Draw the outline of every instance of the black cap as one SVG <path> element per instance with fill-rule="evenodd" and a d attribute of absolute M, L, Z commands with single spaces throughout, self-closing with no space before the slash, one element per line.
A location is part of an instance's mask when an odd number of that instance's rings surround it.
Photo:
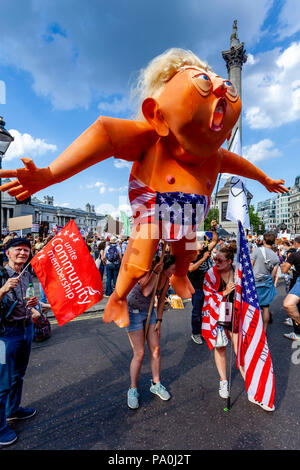
<path fill-rule="evenodd" d="M 9 249 L 9 248 L 21 245 L 23 245 L 23 244 L 31 248 L 31 244 L 29 239 L 25 238 L 17 237 L 19 238 L 13 238 L 7 242 L 7 243 L 5 246 L 5 250 Z"/>

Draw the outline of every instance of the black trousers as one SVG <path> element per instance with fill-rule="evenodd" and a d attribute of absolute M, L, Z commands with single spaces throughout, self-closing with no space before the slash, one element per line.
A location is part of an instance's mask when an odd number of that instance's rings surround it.
<path fill-rule="evenodd" d="M 296 325 L 296 324 L 293 319 L 293 325 L 294 333 L 298 335 L 300 335 L 300 325 Z M 297 280 L 297 276 L 294 276 L 291 281 L 289 291 L 292 289 L 295 284 L 296 280 Z M 297 307 L 300 314 L 300 302 L 299 302 Z"/>

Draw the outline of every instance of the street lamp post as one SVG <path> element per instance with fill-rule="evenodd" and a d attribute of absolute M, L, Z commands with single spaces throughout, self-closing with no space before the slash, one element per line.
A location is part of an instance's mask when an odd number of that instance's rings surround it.
<path fill-rule="evenodd" d="M 297 232 L 296 228 L 297 230 L 297 224 L 298 214 L 295 212 L 293 215 L 293 216 L 295 227 L 294 232 L 295 230 L 295 236 Z"/>
<path fill-rule="evenodd" d="M 11 135 L 5 128 L 5 122 L 4 122 L 2 117 L 0 115 L 0 170 L 2 167 L 2 159 L 7 150 L 11 143 L 14 139 Z M 1 242 L 2 234 L 2 194 L 0 191 L 0 240 Z M 0 185 L 2 184 L 1 181 L 1 176 L 0 179 Z"/>

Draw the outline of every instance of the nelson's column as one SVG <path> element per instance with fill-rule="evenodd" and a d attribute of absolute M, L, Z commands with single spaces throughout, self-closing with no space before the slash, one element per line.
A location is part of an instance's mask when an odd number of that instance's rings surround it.
<path fill-rule="evenodd" d="M 242 68 L 243 64 L 247 61 L 247 56 L 244 47 L 244 42 L 240 43 L 237 33 L 237 20 L 234 20 L 233 25 L 233 31 L 230 38 L 230 50 L 222 51 L 222 55 L 226 63 L 228 74 L 228 79 L 233 83 L 242 99 Z M 232 139 L 234 135 L 236 127 L 238 127 L 240 131 L 240 135 L 242 140 L 242 112 L 233 130 L 231 138 Z M 230 149 L 231 140 L 229 140 L 228 146 Z"/>
<path fill-rule="evenodd" d="M 233 30 L 230 39 L 230 50 L 222 51 L 222 55 L 226 63 L 228 74 L 228 79 L 233 83 L 242 99 L 242 66 L 247 60 L 247 56 L 244 47 L 244 43 L 239 41 L 237 33 L 237 20 L 234 20 L 233 25 Z M 230 177 L 223 188 L 217 192 L 216 199 L 216 206 L 219 210 L 219 222 L 224 230 L 231 234 L 237 232 L 237 223 L 226 220 L 226 215 L 230 185 L 231 177 Z M 238 126 L 240 133 L 240 138 L 242 141 L 242 112 L 232 132 L 231 137 L 228 143 L 228 148 L 229 150 L 237 128 Z M 252 194 L 248 191 L 247 198 L 249 206 Z"/>

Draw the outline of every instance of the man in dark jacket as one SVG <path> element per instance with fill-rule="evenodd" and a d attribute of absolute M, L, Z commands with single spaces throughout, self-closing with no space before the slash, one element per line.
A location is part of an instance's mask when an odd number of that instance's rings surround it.
<path fill-rule="evenodd" d="M 8 263 L 4 269 L 3 281 L 0 290 L 1 313 L 0 350 L 0 445 L 4 446 L 11 444 L 16 441 L 17 435 L 6 423 L 15 420 L 25 420 L 35 415 L 36 410 L 32 408 L 24 408 L 20 407 L 23 381 L 29 360 L 33 335 L 33 328 L 31 308 L 38 304 L 37 297 L 26 298 L 26 291 L 32 280 L 31 274 L 27 270 L 19 276 L 30 255 L 30 241 L 25 238 L 12 238 L 6 246 L 6 254 L 8 258 Z"/>
<path fill-rule="evenodd" d="M 195 292 L 192 296 L 192 317 L 191 321 L 192 329 L 192 333 L 191 337 L 196 344 L 202 344 L 201 332 L 202 320 L 202 309 L 204 301 L 203 284 L 204 278 L 206 273 L 210 267 L 209 260 L 211 252 L 218 242 L 217 229 L 217 224 L 215 220 L 212 220 L 211 225 L 211 229 L 213 234 L 212 239 L 206 247 L 204 243 L 200 243 L 199 249 L 197 254 L 197 258 L 190 264 L 188 274 L 189 279 L 195 290 Z"/>

